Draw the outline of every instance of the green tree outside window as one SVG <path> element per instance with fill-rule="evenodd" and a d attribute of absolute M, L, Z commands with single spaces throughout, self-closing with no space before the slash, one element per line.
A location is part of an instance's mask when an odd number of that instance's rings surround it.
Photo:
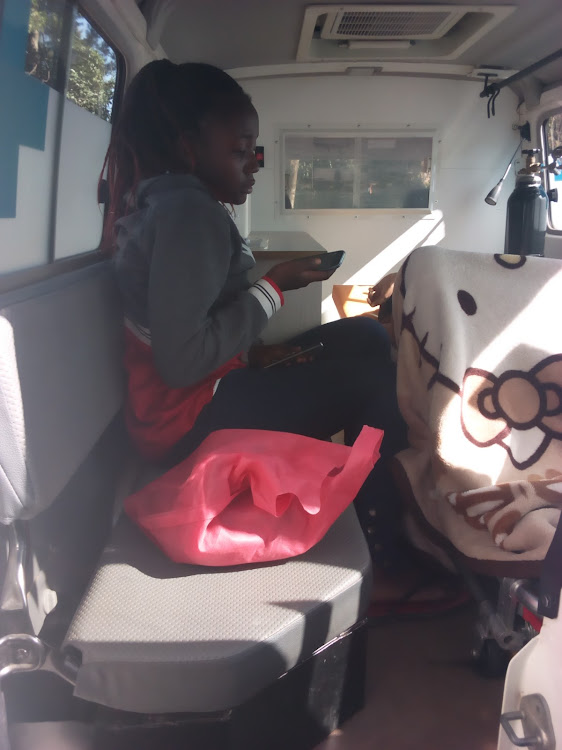
<path fill-rule="evenodd" d="M 106 41 L 81 14 L 75 11 L 72 34 L 72 43 L 66 92 L 66 97 L 78 105 L 106 121 L 110 121 L 116 84 L 117 62 L 115 53 Z M 27 73 L 36 77 L 48 85 L 60 91 L 63 84 L 59 79 L 62 68 L 59 59 L 62 52 L 62 31 L 65 0 L 32 0 L 29 24 L 28 42 L 25 69 Z"/>

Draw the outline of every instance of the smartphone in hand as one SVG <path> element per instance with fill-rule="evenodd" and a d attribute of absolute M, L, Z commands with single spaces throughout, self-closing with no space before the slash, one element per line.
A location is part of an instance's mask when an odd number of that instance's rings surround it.
<path fill-rule="evenodd" d="M 346 255 L 345 251 L 341 250 L 310 257 L 315 257 L 319 258 L 321 262 L 314 270 L 317 271 L 334 271 L 341 266 Z"/>
<path fill-rule="evenodd" d="M 315 356 L 323 350 L 323 345 L 320 341 L 319 343 L 295 353 L 291 354 L 268 365 L 267 365 L 262 369 L 267 369 L 288 363 L 294 360 L 297 360 L 302 357 L 307 357 L 307 359 Z"/>

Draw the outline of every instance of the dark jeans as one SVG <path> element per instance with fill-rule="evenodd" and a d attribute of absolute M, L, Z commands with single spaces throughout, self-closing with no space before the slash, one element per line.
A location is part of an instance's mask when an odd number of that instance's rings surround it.
<path fill-rule="evenodd" d="M 307 332 L 290 342 L 306 347 L 321 341 L 324 346 L 322 353 L 312 362 L 268 369 L 245 369 L 233 371 L 223 378 L 212 401 L 203 409 L 194 426 L 174 452 L 174 462 L 188 455 L 213 431 L 231 428 L 272 430 L 296 433 L 320 439 L 327 439 L 344 429 L 346 442 L 351 445 L 365 424 L 385 430 L 380 459 L 362 487 L 355 501 L 358 516 L 376 563 L 387 566 L 396 565 L 403 551 L 401 546 L 399 501 L 388 466 L 388 459 L 407 445 L 406 428 L 398 409 L 396 394 L 396 372 L 390 357 L 390 341 L 382 325 L 370 318 L 352 318 L 333 322 Z"/>

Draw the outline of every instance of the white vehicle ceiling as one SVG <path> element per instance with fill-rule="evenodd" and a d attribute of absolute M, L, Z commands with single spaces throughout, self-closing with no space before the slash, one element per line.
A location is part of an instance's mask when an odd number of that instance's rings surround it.
<path fill-rule="evenodd" d="M 560 49 L 562 36 L 562 0 L 482 0 L 477 5 L 448 0 L 432 10 L 449 9 L 456 20 L 438 40 L 417 39 L 401 45 L 391 42 L 359 44 L 338 40 L 325 40 L 327 11 L 341 9 L 350 13 L 359 10 L 382 11 L 382 3 L 355 5 L 329 0 L 315 6 L 302 0 L 139 0 L 139 6 L 147 20 L 149 42 L 154 46 L 160 43 L 167 56 L 175 62 L 204 61 L 232 70 L 260 66 L 295 66 L 291 73 L 311 72 L 310 65 L 319 66 L 328 62 L 350 65 L 363 65 L 367 62 L 383 64 L 382 72 L 397 72 L 384 69 L 384 63 L 440 64 L 444 74 L 454 74 L 454 66 L 470 66 L 476 68 L 501 68 L 513 71 L 520 70 Z M 562 58 L 534 73 L 536 81 L 543 89 L 562 80 Z M 384 4 L 384 10 L 391 13 L 408 12 L 435 4 L 426 2 L 410 3 L 404 0 Z M 315 29 L 314 9 L 320 9 Z"/>

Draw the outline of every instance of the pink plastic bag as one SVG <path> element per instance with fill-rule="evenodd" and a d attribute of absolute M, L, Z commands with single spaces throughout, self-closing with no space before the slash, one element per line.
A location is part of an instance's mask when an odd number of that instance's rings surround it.
<path fill-rule="evenodd" d="M 304 553 L 319 541 L 337 518 L 353 500 L 379 457 L 379 449 L 383 433 L 379 430 L 365 426 L 352 448 L 293 434 L 256 430 L 223 430 L 211 434 L 191 456 L 125 501 L 125 511 L 171 559 L 177 562 L 214 566 L 224 566 L 278 560 Z"/>

